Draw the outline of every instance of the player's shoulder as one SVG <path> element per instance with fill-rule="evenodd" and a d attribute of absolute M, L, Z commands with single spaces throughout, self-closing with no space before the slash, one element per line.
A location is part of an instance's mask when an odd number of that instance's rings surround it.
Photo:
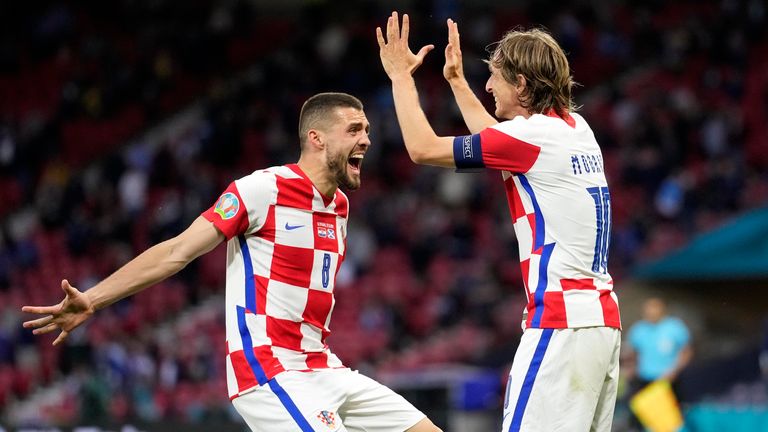
<path fill-rule="evenodd" d="M 276 183 L 276 177 L 284 175 L 286 166 L 275 166 L 257 170 L 236 180 L 235 183 L 239 188 L 255 188 L 264 189 L 273 187 Z"/>
<path fill-rule="evenodd" d="M 504 132 L 535 131 L 547 130 L 551 132 L 552 128 L 563 127 L 570 129 L 578 129 L 582 127 L 589 127 L 582 116 L 574 112 L 570 112 L 564 118 L 553 114 L 534 114 L 526 118 L 525 116 L 519 115 L 511 119 L 502 121 L 490 127 L 491 128 Z"/>
<path fill-rule="evenodd" d="M 531 126 L 528 119 L 522 116 L 517 116 L 513 118 L 501 121 L 498 123 L 489 127 L 489 129 L 494 129 L 505 133 L 511 131 L 518 129 L 526 128 Z"/>
<path fill-rule="evenodd" d="M 571 112 L 570 115 L 573 120 L 573 129 L 580 132 L 587 132 L 592 133 L 591 127 L 586 119 L 579 113 L 575 112 Z"/>
<path fill-rule="evenodd" d="M 524 141 L 531 144 L 540 145 L 556 128 L 555 124 L 556 120 L 540 114 L 536 114 L 527 118 L 523 116 L 517 116 L 511 119 L 505 120 L 488 128 L 515 139 Z"/>

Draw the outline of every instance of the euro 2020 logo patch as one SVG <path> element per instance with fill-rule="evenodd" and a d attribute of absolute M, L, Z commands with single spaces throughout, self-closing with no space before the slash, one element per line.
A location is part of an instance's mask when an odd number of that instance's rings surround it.
<path fill-rule="evenodd" d="M 215 206 L 214 211 L 217 214 L 224 220 L 227 220 L 233 217 L 238 213 L 240 205 L 239 201 L 236 195 L 230 192 L 226 192 L 220 197 Z"/>

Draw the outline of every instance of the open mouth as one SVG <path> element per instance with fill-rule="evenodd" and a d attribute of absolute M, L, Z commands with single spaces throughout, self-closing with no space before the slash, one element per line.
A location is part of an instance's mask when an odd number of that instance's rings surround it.
<path fill-rule="evenodd" d="M 351 170 L 354 172 L 359 174 L 364 156 L 364 154 L 360 153 L 359 154 L 355 154 L 351 155 L 348 159 L 348 164 Z"/>

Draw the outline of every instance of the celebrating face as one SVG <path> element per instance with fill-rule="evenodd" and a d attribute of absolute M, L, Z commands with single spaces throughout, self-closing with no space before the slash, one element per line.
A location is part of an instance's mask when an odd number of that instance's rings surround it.
<path fill-rule="evenodd" d="M 352 108 L 336 108 L 337 119 L 324 133 L 326 141 L 327 166 L 331 175 L 339 185 L 351 190 L 359 189 L 361 181 L 360 173 L 364 156 L 371 144 L 369 137 L 370 125 L 363 111 Z"/>
<path fill-rule="evenodd" d="M 495 103 L 495 117 L 506 119 L 511 119 L 518 115 L 524 115 L 528 112 L 521 106 L 520 95 L 522 89 L 520 84 L 514 84 L 507 81 L 502 74 L 499 68 L 491 64 L 489 66 L 490 76 L 486 84 L 486 91 L 493 95 Z"/>

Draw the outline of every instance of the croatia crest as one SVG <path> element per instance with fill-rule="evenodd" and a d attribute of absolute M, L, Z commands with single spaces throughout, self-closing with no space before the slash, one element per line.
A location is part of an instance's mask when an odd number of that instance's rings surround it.
<path fill-rule="evenodd" d="M 238 213 L 240 205 L 239 201 L 236 195 L 230 192 L 225 192 L 219 199 L 216 203 L 214 210 L 214 212 L 220 216 L 224 221 L 233 217 Z"/>
<path fill-rule="evenodd" d="M 330 429 L 335 429 L 337 425 L 336 426 L 335 419 L 335 413 L 332 411 L 321 410 L 317 415 L 317 418 L 326 426 Z"/>

